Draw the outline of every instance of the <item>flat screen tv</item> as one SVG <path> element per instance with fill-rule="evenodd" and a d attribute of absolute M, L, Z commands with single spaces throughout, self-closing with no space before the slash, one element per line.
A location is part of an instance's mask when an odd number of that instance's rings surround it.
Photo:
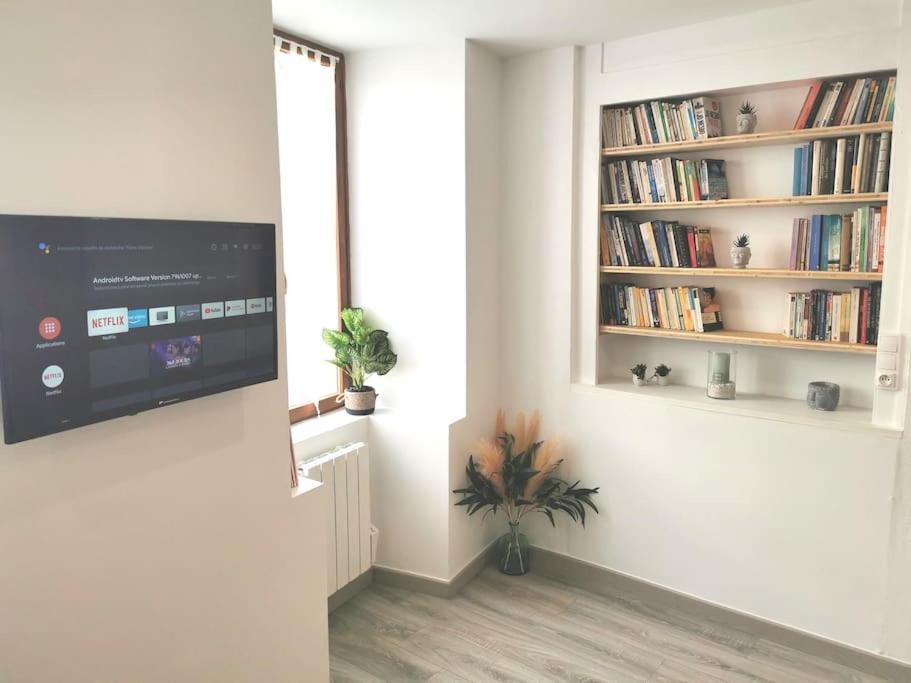
<path fill-rule="evenodd" d="M 4 441 L 9 444 L 277 378 L 275 225 L 225 222 L 0 215 L 0 400 L 2 404 Z"/>

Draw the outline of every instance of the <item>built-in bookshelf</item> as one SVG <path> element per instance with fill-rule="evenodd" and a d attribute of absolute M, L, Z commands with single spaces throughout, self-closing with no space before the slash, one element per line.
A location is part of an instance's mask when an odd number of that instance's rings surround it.
<path fill-rule="evenodd" d="M 690 259 L 655 259 L 656 243 L 645 241 L 653 257 L 599 260 L 598 271 L 601 283 L 652 289 L 707 288 L 718 293 L 725 329 L 700 332 L 691 329 L 667 329 L 656 314 L 654 327 L 631 325 L 628 317 L 611 315 L 606 322 L 601 303 L 598 326 L 598 375 L 603 383 L 627 376 L 630 363 L 650 352 L 658 361 L 699 363 L 692 342 L 742 347 L 743 353 L 762 353 L 763 363 L 769 364 L 769 353 L 794 354 L 783 356 L 781 366 L 805 366 L 824 369 L 811 379 L 825 379 L 826 364 L 841 357 L 857 378 L 866 366 L 869 384 L 858 384 L 857 394 L 865 397 L 856 405 L 872 406 L 873 360 L 877 354 L 878 323 L 867 327 L 873 334 L 864 343 L 840 340 L 836 330 L 827 338 L 795 338 L 781 320 L 787 320 L 787 295 L 817 291 L 844 295 L 863 288 L 878 304 L 849 325 L 879 321 L 878 303 L 888 256 L 882 252 L 871 273 L 836 261 L 817 270 L 797 269 L 805 266 L 789 258 L 793 220 L 809 220 L 810 214 L 847 215 L 863 207 L 888 207 L 888 161 L 891 149 L 886 150 L 886 179 L 827 194 L 798 194 L 799 156 L 792 152 L 801 145 L 822 145 L 832 156 L 843 153 L 844 139 L 860 140 L 862 135 L 875 146 L 893 134 L 895 71 L 842 78 L 847 95 L 839 96 L 837 77 L 823 77 L 820 95 L 816 96 L 808 82 L 750 86 L 719 93 L 662 98 L 674 110 L 674 123 L 670 115 L 664 120 L 672 141 L 655 142 L 654 128 L 651 135 L 641 135 L 644 114 L 633 137 L 607 145 L 606 110 L 655 106 L 647 101 L 604 105 L 601 109 L 599 239 L 606 217 L 620 216 L 635 223 L 668 222 L 684 226 L 710 227 L 718 262 L 713 267 L 689 267 Z M 748 134 L 724 134 L 734 130 L 737 100 L 757 98 L 760 104 L 758 131 Z M 731 242 L 741 232 L 751 232 L 754 261 L 747 268 L 732 268 L 726 256 Z M 719 137 L 707 137 L 708 121 L 701 128 L 691 117 L 696 101 L 708 111 L 711 100 L 721 101 L 719 120 L 724 122 Z M 704 186 L 699 164 L 719 160 L 728 166 L 722 198 Z M 827 125 L 841 118 L 850 121 L 852 108 L 869 88 L 868 113 L 857 116 L 863 122 Z M 665 187 L 657 198 L 654 183 L 660 170 Z M 877 160 L 873 157 L 866 173 L 876 173 Z M 655 169 L 654 179 L 645 166 L 671 163 Z M 629 165 L 622 175 L 612 166 Z M 883 235 L 887 234 L 885 208 L 883 208 Z M 675 343 L 689 343 L 676 354 Z M 705 366 L 688 374 L 692 381 Z M 868 162 L 854 156 L 857 167 Z M 682 321 L 685 305 L 676 309 Z"/>

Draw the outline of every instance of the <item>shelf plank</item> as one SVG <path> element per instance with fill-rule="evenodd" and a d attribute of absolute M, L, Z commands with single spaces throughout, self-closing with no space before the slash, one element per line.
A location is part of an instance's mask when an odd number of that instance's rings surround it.
<path fill-rule="evenodd" d="M 717 277 L 780 279 L 791 279 L 832 280 L 857 282 L 866 281 L 882 281 L 884 275 L 879 272 L 804 271 L 768 268 L 748 268 L 744 269 L 728 268 L 647 267 L 634 266 L 600 266 L 600 272 L 607 274 L 628 274 L 675 276 Z"/>
<path fill-rule="evenodd" d="M 873 133 L 890 132 L 893 128 L 892 122 L 875 123 L 814 129 L 790 130 L 725 136 L 703 140 L 664 143 L 645 145 L 607 148 L 602 149 L 602 157 L 609 158 L 628 157 L 668 153 L 738 148 L 761 146 L 793 144 L 820 139 L 854 136 L 864 133 Z"/>
<path fill-rule="evenodd" d="M 705 386 L 689 386 L 672 383 L 668 386 L 648 385 L 644 387 L 633 386 L 628 375 L 621 378 L 612 377 L 597 385 L 573 385 L 572 390 L 579 393 L 594 394 L 614 393 L 624 400 L 637 400 L 658 402 L 662 404 L 739 416 L 849 431 L 873 433 L 892 438 L 901 438 L 902 430 L 872 423 L 872 409 L 839 404 L 837 410 L 831 412 L 811 410 L 803 399 L 738 392 L 735 400 L 716 400 L 705 397 Z"/>
<path fill-rule="evenodd" d="M 740 198 L 716 200 L 652 203 L 622 204 L 601 204 L 601 212 L 622 212 L 663 211 L 685 209 L 707 209 L 722 208 L 796 206 L 809 205 L 884 203 L 888 202 L 888 193 L 868 193 L 783 197 L 761 198 Z"/>
<path fill-rule="evenodd" d="M 860 354 L 876 354 L 876 345 L 853 344 L 842 342 L 799 340 L 788 337 L 782 334 L 752 331 L 724 330 L 702 333 L 696 332 L 655 328 L 612 325 L 601 325 L 600 330 L 601 334 L 610 334 L 654 337 L 713 343 L 770 347 L 818 351 L 841 352 Z"/>

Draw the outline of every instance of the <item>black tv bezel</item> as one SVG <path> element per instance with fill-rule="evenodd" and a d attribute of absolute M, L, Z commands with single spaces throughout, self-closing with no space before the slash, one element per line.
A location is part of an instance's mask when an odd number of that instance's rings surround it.
<path fill-rule="evenodd" d="M 47 437 L 77 429 L 118 419 L 183 404 L 189 401 L 213 396 L 248 387 L 275 381 L 279 378 L 278 337 L 278 253 L 275 223 L 260 222 L 189 219 L 172 219 L 117 217 L 100 217 L 65 215 L 25 214 L 12 214 L 0 213 L 0 220 L 21 218 L 40 219 L 68 219 L 88 221 L 126 221 L 144 223 L 151 225 L 158 224 L 187 223 L 229 226 L 247 226 L 259 228 L 267 228 L 274 258 L 272 266 L 273 298 L 275 302 L 272 313 L 275 324 L 273 339 L 274 373 L 257 378 L 226 383 L 215 388 L 194 390 L 173 398 L 153 404 L 138 406 L 134 405 L 107 411 L 102 416 L 94 417 L 63 425 L 51 431 L 11 440 L 8 429 L 11 419 L 8 400 L 9 392 L 4 364 L 4 334 L 0 320 L 0 412 L 2 416 L 4 445 L 13 445 Z"/>

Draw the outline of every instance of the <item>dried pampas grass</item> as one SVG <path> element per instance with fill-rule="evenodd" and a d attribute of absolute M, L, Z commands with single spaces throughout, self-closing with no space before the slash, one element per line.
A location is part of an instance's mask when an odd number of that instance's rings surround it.
<path fill-rule="evenodd" d="M 501 496 L 505 496 L 505 488 L 501 472 L 504 460 L 504 452 L 495 441 L 488 439 L 480 439 L 477 445 L 477 461 L 479 471 L 490 481 Z"/>
<path fill-rule="evenodd" d="M 525 497 L 529 498 L 533 497 L 545 479 L 557 469 L 563 460 L 559 456 L 562 449 L 562 444 L 556 439 L 550 439 L 542 444 L 536 453 L 532 466 L 538 472 L 527 482 L 525 490 Z"/>

